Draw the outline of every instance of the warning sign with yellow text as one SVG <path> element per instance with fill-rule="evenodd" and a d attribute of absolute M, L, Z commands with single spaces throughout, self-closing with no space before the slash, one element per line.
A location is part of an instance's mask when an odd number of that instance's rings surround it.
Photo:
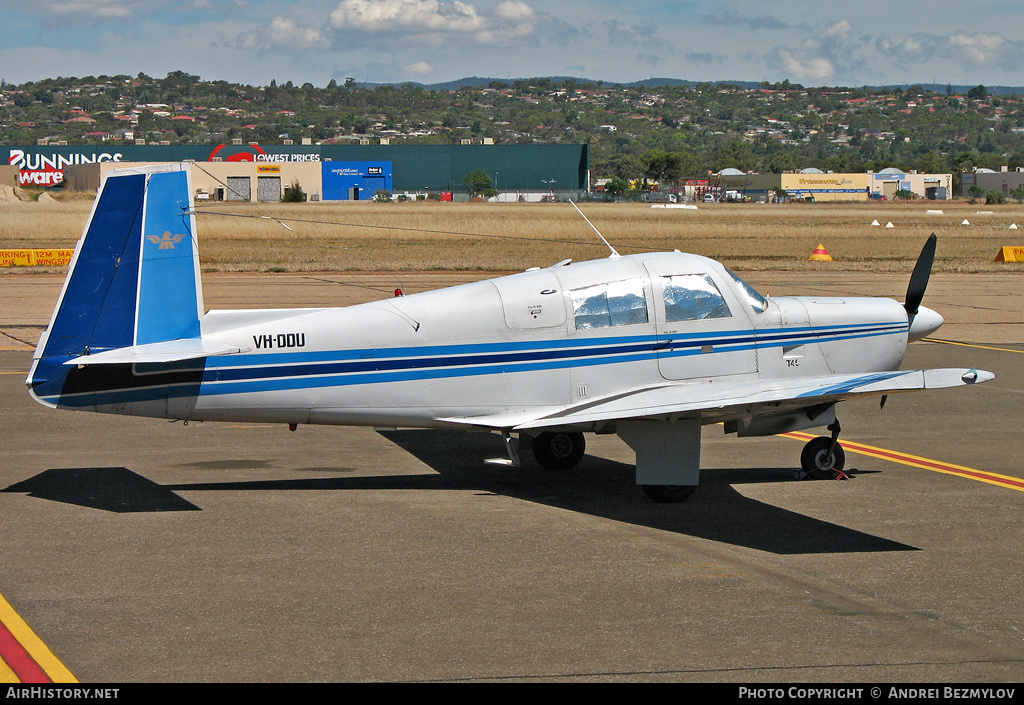
<path fill-rule="evenodd" d="M 0 266 L 6 267 L 11 266 L 65 266 L 69 264 L 74 254 L 74 249 L 5 249 L 0 251 Z"/>
<path fill-rule="evenodd" d="M 997 262 L 1024 262 L 1024 247 L 1008 246 L 1002 246 L 994 261 Z"/>

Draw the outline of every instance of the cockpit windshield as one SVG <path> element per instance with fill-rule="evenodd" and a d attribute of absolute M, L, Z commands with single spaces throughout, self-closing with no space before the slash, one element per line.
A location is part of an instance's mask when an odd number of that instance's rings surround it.
<path fill-rule="evenodd" d="M 768 308 L 768 301 L 750 285 L 741 278 L 734 272 L 727 267 L 725 267 L 726 272 L 731 276 L 738 285 L 743 298 L 750 307 L 757 313 L 762 313 Z"/>

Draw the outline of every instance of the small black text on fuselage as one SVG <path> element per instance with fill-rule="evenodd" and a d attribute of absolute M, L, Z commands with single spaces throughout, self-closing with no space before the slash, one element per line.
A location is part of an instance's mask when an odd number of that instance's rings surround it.
<path fill-rule="evenodd" d="M 256 349 L 279 349 L 305 347 L 306 342 L 304 333 L 281 333 L 275 334 L 254 335 L 253 339 Z"/>

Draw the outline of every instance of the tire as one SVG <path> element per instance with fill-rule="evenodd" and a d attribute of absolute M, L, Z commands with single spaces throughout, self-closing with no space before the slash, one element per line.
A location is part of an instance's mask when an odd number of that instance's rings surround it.
<path fill-rule="evenodd" d="M 845 465 L 845 452 L 840 444 L 836 443 L 834 450 L 830 454 L 829 450 L 832 444 L 832 438 L 821 436 L 810 441 L 805 445 L 801 453 L 801 466 L 804 472 L 808 474 L 834 470 L 841 472 Z"/>
<path fill-rule="evenodd" d="M 578 464 L 585 454 L 586 444 L 584 434 L 580 432 L 555 431 L 557 432 L 543 432 L 534 437 L 532 446 L 534 455 L 541 466 L 550 470 L 567 470 Z"/>
<path fill-rule="evenodd" d="M 655 502 L 662 503 L 679 503 L 685 501 L 695 490 L 697 486 L 682 485 L 678 486 L 662 485 L 641 485 L 642 489 L 649 498 Z"/>

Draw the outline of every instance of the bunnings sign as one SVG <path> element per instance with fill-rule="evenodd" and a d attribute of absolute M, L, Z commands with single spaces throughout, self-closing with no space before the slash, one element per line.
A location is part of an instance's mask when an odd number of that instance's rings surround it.
<path fill-rule="evenodd" d="M 190 160 L 205 162 L 214 161 L 283 163 L 290 162 L 317 162 L 321 160 L 320 148 L 316 146 L 290 146 L 230 145 L 223 144 L 210 146 L 124 146 L 113 149 L 77 146 L 0 147 L 0 155 L 6 150 L 6 163 L 19 169 L 18 185 L 51 187 L 60 186 L 64 179 L 64 169 L 73 166 L 103 162 L 176 162 Z"/>

